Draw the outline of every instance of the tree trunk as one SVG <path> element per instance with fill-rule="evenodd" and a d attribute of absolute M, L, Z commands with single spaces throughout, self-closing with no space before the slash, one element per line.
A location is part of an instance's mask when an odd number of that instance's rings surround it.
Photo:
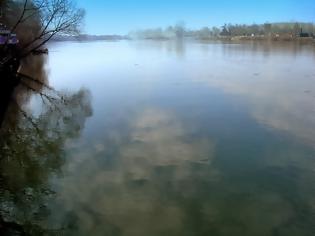
<path fill-rule="evenodd" d="M 17 76 L 16 75 L 19 65 L 19 63 L 17 62 L 12 64 L 4 66 L 2 68 L 0 71 L 0 129 L 2 126 L 2 124 L 5 118 L 6 113 L 15 89 L 19 82 L 19 80 Z"/>

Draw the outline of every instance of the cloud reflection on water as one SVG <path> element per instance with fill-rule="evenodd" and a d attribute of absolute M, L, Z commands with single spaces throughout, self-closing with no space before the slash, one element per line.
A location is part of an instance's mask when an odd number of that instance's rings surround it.
<path fill-rule="evenodd" d="M 179 206 L 174 197 L 167 196 L 165 191 L 176 192 L 173 194 L 185 195 L 185 191 L 193 191 L 193 189 L 185 189 L 185 182 L 189 181 L 199 175 L 206 175 L 209 182 L 219 178 L 219 173 L 210 167 L 214 156 L 215 146 L 211 140 L 202 137 L 193 141 L 185 140 L 189 137 L 184 128 L 172 114 L 159 109 L 148 108 L 139 114 L 131 121 L 128 141 L 121 140 L 114 148 L 116 153 L 113 165 L 104 166 L 104 162 L 109 154 L 108 150 L 110 144 L 99 143 L 89 150 L 80 154 L 76 153 L 70 162 L 73 172 L 62 180 L 60 195 L 61 200 L 68 211 L 75 211 L 79 219 L 81 233 L 100 235 L 111 227 L 118 227 L 123 235 L 150 235 L 150 232 L 160 233 L 167 232 L 180 232 L 183 227 L 183 220 L 186 210 Z M 200 173 L 193 173 L 194 165 L 204 167 L 200 168 Z M 97 222 L 109 222 L 108 225 L 99 225 Z M 93 152 L 98 154 L 93 157 Z M 94 216 L 98 220 L 93 220 Z"/>
<path fill-rule="evenodd" d="M 164 51 L 168 43 L 142 42 L 138 44 L 122 42 L 116 44 L 100 43 L 87 45 L 83 51 L 93 50 L 98 52 L 95 58 L 99 64 L 94 64 L 92 75 L 68 76 L 69 81 L 76 84 L 88 83 L 92 90 L 96 112 L 86 130 L 90 136 L 84 136 L 82 143 L 69 144 L 67 164 L 64 168 L 65 176 L 56 186 L 58 194 L 54 215 L 55 221 L 66 221 L 72 219 L 78 230 L 71 231 L 73 235 L 159 235 L 163 234 L 174 235 L 230 235 L 238 233 L 242 235 L 297 235 L 312 231 L 315 210 L 313 197 L 315 192 L 312 188 L 314 178 L 314 152 L 307 147 L 314 144 L 314 129 L 313 92 L 314 78 L 313 65 L 314 53 L 306 47 L 273 45 L 227 44 L 183 43 L 184 54 Z M 74 53 L 83 53 L 76 44 L 76 50 L 70 49 Z M 66 73 L 83 73 L 75 68 Z M 62 54 L 54 59 L 59 60 Z"/>
<path fill-rule="evenodd" d="M 215 88 L 223 90 L 225 94 L 235 96 L 243 100 L 248 106 L 249 111 L 257 122 L 273 129 L 277 130 L 284 131 L 310 144 L 315 144 L 315 124 L 315 74 L 313 70 L 315 62 L 314 51 L 307 45 L 300 45 L 287 43 L 282 45 L 274 44 L 229 44 L 221 46 L 221 50 L 226 56 L 218 59 L 208 65 L 210 67 L 205 69 L 196 63 L 192 64 L 193 72 L 198 71 L 200 76 L 193 78 L 193 81 Z"/>

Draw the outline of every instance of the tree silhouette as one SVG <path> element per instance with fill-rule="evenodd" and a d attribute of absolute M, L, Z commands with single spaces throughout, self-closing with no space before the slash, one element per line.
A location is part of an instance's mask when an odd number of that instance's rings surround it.
<path fill-rule="evenodd" d="M 76 34 L 78 33 L 84 17 L 84 10 L 77 8 L 73 1 L 69 0 L 56 0 L 52 1 L 48 0 L 27 0 L 21 1 L 5 0 L 1 7 L 3 14 L 3 21 L 12 32 L 16 32 L 20 41 L 20 45 L 16 53 L 7 57 L 1 58 L 1 65 L 7 63 L 15 57 L 22 58 L 27 56 L 43 46 L 46 43 L 57 34 Z"/>
<path fill-rule="evenodd" d="M 40 49 L 53 37 L 57 34 L 74 34 L 78 33 L 84 16 L 84 10 L 77 8 L 73 1 L 69 0 L 56 0 L 52 1 L 48 0 L 4 0 L 0 2 L 1 12 L 1 22 L 5 24 L 10 31 L 16 33 L 20 42 L 18 45 L 8 45 L 6 41 L 5 45 L 0 45 L 0 75 L 1 79 L 0 94 L 0 127 L 13 94 L 16 87 L 21 84 L 28 86 L 31 80 L 39 86 L 48 87 L 45 81 L 39 79 L 29 74 L 17 73 L 21 64 L 25 63 L 35 53 Z M 42 93 L 39 94 L 49 100 L 49 97 Z M 23 79 L 28 79 L 27 83 L 23 83 Z M 41 90 L 33 90 L 33 87 L 28 87 L 35 92 Z"/>

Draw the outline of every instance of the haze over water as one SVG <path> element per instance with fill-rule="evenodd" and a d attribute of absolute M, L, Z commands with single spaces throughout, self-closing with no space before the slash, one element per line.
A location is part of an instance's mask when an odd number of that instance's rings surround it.
<path fill-rule="evenodd" d="M 61 168 L 62 175 L 51 175 L 49 182 L 56 195 L 49 203 L 50 214 L 45 221 L 51 228 L 66 224 L 74 226 L 67 229 L 66 235 L 255 235 L 315 235 L 315 145 L 315 53 L 313 45 L 306 45 L 291 43 L 205 43 L 194 41 L 119 41 L 115 42 L 69 43 L 51 43 L 48 66 L 50 84 L 58 90 L 86 88 L 91 94 L 93 115 L 86 122 L 80 137 L 67 139 L 64 145 L 65 162 Z"/>

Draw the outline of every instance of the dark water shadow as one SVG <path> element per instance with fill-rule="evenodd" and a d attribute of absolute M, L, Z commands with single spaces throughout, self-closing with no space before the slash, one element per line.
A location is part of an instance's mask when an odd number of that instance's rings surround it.
<path fill-rule="evenodd" d="M 72 92 L 66 91 L 56 91 L 47 85 L 47 75 L 44 68 L 45 62 L 44 58 L 30 58 L 22 64 L 20 71 L 25 78 L 21 78 L 21 82 L 15 89 L 6 108 L 6 113 L 4 117 L 0 131 L 0 235 L 56 235 L 62 228 L 53 229 L 44 224 L 44 220 L 50 213 L 46 206 L 47 202 L 54 197 L 54 192 L 50 187 L 48 181 L 51 176 L 62 174 L 60 169 L 64 162 L 64 148 L 68 140 L 78 139 L 84 127 L 87 118 L 92 115 L 91 100 L 90 92 L 86 89 Z"/>

